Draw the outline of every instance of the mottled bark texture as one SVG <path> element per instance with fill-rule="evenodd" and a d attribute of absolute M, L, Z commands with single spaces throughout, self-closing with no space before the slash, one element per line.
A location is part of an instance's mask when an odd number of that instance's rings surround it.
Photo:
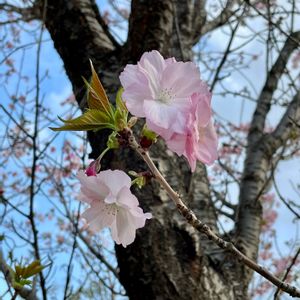
<path fill-rule="evenodd" d="M 83 108 L 85 104 L 82 76 L 88 77 L 90 73 L 88 58 L 92 59 L 104 85 L 112 96 L 119 87 L 118 74 L 127 62 L 136 62 L 144 51 L 157 49 L 164 55 L 173 55 L 184 60 L 191 59 L 191 49 L 202 33 L 224 24 L 231 13 L 232 1 L 228 1 L 227 10 L 214 22 L 206 23 L 205 1 L 197 0 L 174 1 L 170 0 L 133 0 L 130 14 L 128 39 L 124 45 L 120 45 L 113 39 L 101 17 L 94 0 L 48 0 L 46 26 L 63 61 L 66 72 L 73 85 L 79 105 Z M 155 216 L 144 229 L 138 231 L 136 241 L 126 248 L 115 247 L 120 270 L 120 279 L 125 288 L 130 299 L 225 299 L 248 299 L 247 290 L 252 273 L 230 256 L 194 231 L 178 214 L 164 191 L 154 183 L 137 192 L 143 207 Z M 256 258 L 258 248 L 262 211 L 259 199 L 265 187 L 274 152 L 289 138 L 287 137 L 280 143 L 274 141 L 275 137 L 263 135 L 255 122 L 252 126 L 249 146 L 241 186 L 239 211 L 234 236 L 237 246 L 249 256 Z M 160 170 L 166 177 L 174 188 L 180 192 L 200 219 L 217 231 L 216 216 L 212 203 L 209 184 L 204 166 L 199 165 L 195 174 L 191 175 L 186 164 L 166 150 L 161 142 L 153 147 L 152 154 Z M 258 109 L 253 117 L 261 120 L 262 111 L 267 112 L 277 78 L 284 70 L 280 66 L 280 70 L 269 74 L 265 87 L 258 101 Z M 138 171 L 146 169 L 141 160 L 128 150 L 111 157 L 110 167 L 127 168 Z M 88 137 L 92 147 L 91 157 L 97 157 L 107 136 L 103 132 L 96 135 L 91 133 Z M 284 60 L 294 45 L 288 45 L 285 49 L 280 60 Z"/>

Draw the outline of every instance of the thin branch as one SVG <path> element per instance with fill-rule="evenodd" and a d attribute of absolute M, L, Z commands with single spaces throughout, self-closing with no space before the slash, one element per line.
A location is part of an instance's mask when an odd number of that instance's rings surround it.
<path fill-rule="evenodd" d="M 176 5 L 175 0 L 173 0 L 173 6 L 174 16 L 175 30 L 178 43 L 180 51 L 181 59 L 181 60 L 185 60 L 184 50 L 183 47 L 181 37 L 179 25 L 178 21 L 178 17 Z"/>
<path fill-rule="evenodd" d="M 216 83 L 220 80 L 219 75 L 222 69 L 222 68 L 226 61 L 228 56 L 231 52 L 230 49 L 234 39 L 235 35 L 240 23 L 240 21 L 237 21 L 237 23 L 235 27 L 233 29 L 227 46 L 224 52 L 224 54 L 218 66 L 212 83 L 210 88 L 212 92 L 214 88 Z"/>
<path fill-rule="evenodd" d="M 298 250 L 293 258 L 284 275 L 282 281 L 285 281 L 292 268 L 295 264 L 300 253 L 300 248 L 299 246 Z M 274 295 L 274 300 L 276 300 L 278 295 L 279 295 L 280 291 L 280 287 L 279 289 L 278 287 Z"/>
<path fill-rule="evenodd" d="M 300 40 L 300 30 L 290 35 L 286 41 L 276 61 L 269 72 L 264 86 L 261 92 L 257 102 L 257 106 L 253 116 L 250 128 L 248 139 L 248 145 L 254 145 L 254 142 L 258 140 L 262 136 L 265 124 L 265 120 L 267 115 L 270 110 L 271 106 L 271 101 L 274 93 L 277 87 L 279 80 L 286 68 L 286 65 L 293 51 L 297 48 L 298 44 L 294 41 L 295 39 Z"/>
<path fill-rule="evenodd" d="M 44 0 L 43 7 L 43 21 L 41 25 L 41 28 L 39 37 L 39 41 L 37 49 L 36 72 L 36 86 L 35 105 L 34 126 L 32 152 L 33 157 L 32 158 L 31 178 L 30 187 L 29 218 L 33 234 L 33 245 L 35 256 L 37 260 L 41 260 L 40 255 L 39 245 L 38 238 L 38 231 L 36 227 L 34 209 L 34 201 L 36 193 L 35 186 L 36 173 L 36 169 L 38 157 L 37 151 L 38 147 L 37 142 L 38 132 L 38 128 L 40 105 L 39 101 L 40 93 L 40 59 L 41 45 L 44 28 L 44 23 L 46 18 L 46 14 L 47 0 Z M 45 278 L 42 270 L 39 274 L 43 298 L 45 300 L 47 299 L 47 292 Z"/>
<path fill-rule="evenodd" d="M 236 14 L 236 13 L 240 8 L 234 10 L 232 9 L 235 3 L 239 2 L 240 1 L 232 0 L 228 0 L 224 8 L 220 14 L 215 18 L 212 20 L 205 23 L 201 30 L 201 34 L 203 35 L 224 25 L 225 24 L 227 24 L 229 20 L 232 16 Z"/>
<path fill-rule="evenodd" d="M 278 187 L 273 173 L 272 174 L 274 187 L 276 191 L 276 192 L 280 199 L 286 206 L 296 217 L 296 218 L 300 219 L 300 214 L 296 212 L 293 208 L 284 198 L 281 194 Z"/>
<path fill-rule="evenodd" d="M 190 224 L 198 231 L 203 234 L 221 248 L 233 254 L 235 258 L 251 269 L 255 271 L 271 282 L 280 289 L 284 291 L 294 297 L 300 297 L 300 290 L 295 287 L 288 284 L 284 282 L 271 273 L 266 269 L 250 259 L 235 247 L 233 243 L 224 240 L 218 236 L 211 230 L 209 226 L 197 219 L 196 215 L 185 205 L 180 196 L 168 183 L 163 176 L 156 167 L 154 163 L 147 152 L 137 143 L 133 135 L 131 130 L 127 130 L 128 138 L 128 142 L 130 147 L 139 154 L 148 166 L 152 173 L 154 177 L 158 182 L 162 186 L 173 201 L 177 208 L 179 212 L 187 221 Z"/>

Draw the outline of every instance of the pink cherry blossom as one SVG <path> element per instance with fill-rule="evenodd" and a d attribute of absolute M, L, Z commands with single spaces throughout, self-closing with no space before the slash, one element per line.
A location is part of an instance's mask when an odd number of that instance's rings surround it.
<path fill-rule="evenodd" d="M 191 109 L 188 116 L 185 131 L 183 134 L 175 133 L 168 139 L 167 137 L 166 141 L 168 148 L 178 154 L 179 156 L 184 155 L 187 159 L 193 172 L 195 171 L 197 159 L 198 160 L 206 164 L 211 164 L 218 158 L 217 148 L 218 142 L 216 133 L 211 118 L 210 97 L 205 97 L 201 94 L 193 94 L 191 98 L 192 102 Z"/>
<path fill-rule="evenodd" d="M 95 176 L 86 176 L 83 171 L 78 172 L 77 176 L 81 184 L 81 191 L 78 199 L 90 205 L 90 207 L 80 216 L 85 219 L 89 225 L 89 229 L 94 232 L 100 231 L 105 227 L 109 227 L 113 238 L 117 244 L 121 244 L 125 247 L 134 241 L 136 233 L 136 229 L 144 227 L 146 219 L 149 219 L 153 216 L 149 213 L 144 213 L 142 209 L 139 206 L 138 199 L 130 192 L 131 181 L 130 177 L 122 171 L 118 170 L 107 170 L 101 172 Z"/>
<path fill-rule="evenodd" d="M 165 60 L 157 51 L 152 51 L 144 53 L 137 65 L 127 65 L 121 74 L 120 79 L 124 89 L 122 96 L 129 111 L 134 115 L 138 117 L 145 117 L 148 128 L 158 134 L 166 141 L 168 148 L 180 156 L 182 155 L 186 157 L 191 167 L 194 172 L 198 160 L 206 164 L 212 164 L 217 157 L 217 136 L 213 124 L 211 116 L 211 95 L 206 84 L 200 78 L 200 72 L 194 63 L 190 62 L 178 62 L 173 58 Z"/>
<path fill-rule="evenodd" d="M 199 70 L 195 64 L 191 62 L 177 62 L 174 58 L 164 59 L 157 50 L 144 53 L 137 65 L 127 65 L 121 74 L 120 78 L 124 91 L 122 96 L 130 113 L 138 117 L 145 117 L 148 125 L 148 122 L 164 129 L 171 130 L 182 134 L 185 121 L 184 115 L 188 113 L 191 103 L 190 96 L 194 93 L 201 92 L 202 83 Z"/>

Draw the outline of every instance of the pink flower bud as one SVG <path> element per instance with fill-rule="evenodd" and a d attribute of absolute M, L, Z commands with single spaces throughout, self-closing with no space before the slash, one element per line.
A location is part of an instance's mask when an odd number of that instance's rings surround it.
<path fill-rule="evenodd" d="M 85 174 L 88 176 L 97 176 L 97 172 L 98 172 L 100 168 L 100 164 L 98 160 L 95 160 L 91 162 L 86 170 L 85 169 Z"/>

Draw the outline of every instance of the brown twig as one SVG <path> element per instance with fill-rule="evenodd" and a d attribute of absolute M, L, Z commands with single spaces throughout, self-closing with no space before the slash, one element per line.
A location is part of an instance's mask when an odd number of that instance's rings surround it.
<path fill-rule="evenodd" d="M 294 264 L 295 264 L 300 253 L 300 248 L 299 246 L 298 250 L 293 258 L 284 275 L 282 281 L 286 280 L 286 279 Z M 278 287 L 274 295 L 274 300 L 276 300 L 278 295 L 280 291 L 280 290 Z"/>
<path fill-rule="evenodd" d="M 187 221 L 190 224 L 198 231 L 203 234 L 221 248 L 231 253 L 242 263 L 261 275 L 265 278 L 271 282 L 281 290 L 287 293 L 293 297 L 300 297 L 300 290 L 295 287 L 288 284 L 284 282 L 271 273 L 266 269 L 250 259 L 239 250 L 235 247 L 233 243 L 225 241 L 212 231 L 209 226 L 197 219 L 196 215 L 185 205 L 180 196 L 169 184 L 162 175 L 156 167 L 150 156 L 148 152 L 143 149 L 137 142 L 130 129 L 128 132 L 128 140 L 129 146 L 139 154 L 148 166 L 153 174 L 154 177 L 166 191 L 175 204 L 177 208 L 180 213 Z"/>

